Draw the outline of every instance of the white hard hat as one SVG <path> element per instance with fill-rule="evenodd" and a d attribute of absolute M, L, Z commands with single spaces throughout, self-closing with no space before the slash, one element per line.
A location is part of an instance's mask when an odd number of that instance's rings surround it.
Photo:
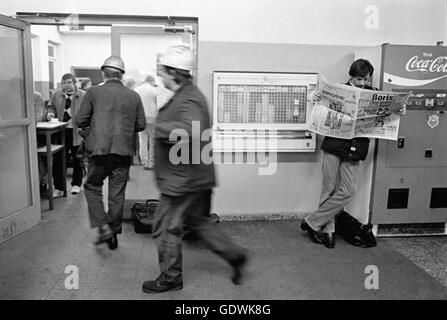
<path fill-rule="evenodd" d="M 106 59 L 101 67 L 101 71 L 102 70 L 107 67 L 112 68 L 118 69 L 119 70 L 123 73 L 125 73 L 125 69 L 123 60 L 118 56 L 116 56 L 112 55 Z"/>
<path fill-rule="evenodd" d="M 193 55 L 191 51 L 188 46 L 182 45 L 175 45 L 169 47 L 163 54 L 160 59 L 160 64 L 174 68 L 189 71 L 191 72 L 193 68 L 193 59 L 194 61 Z"/>

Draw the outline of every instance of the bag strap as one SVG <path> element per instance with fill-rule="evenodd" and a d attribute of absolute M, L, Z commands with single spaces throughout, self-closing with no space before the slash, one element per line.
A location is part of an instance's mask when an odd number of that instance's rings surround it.
<path fill-rule="evenodd" d="M 150 199 L 146 200 L 146 206 L 150 205 L 149 204 L 149 202 L 159 202 L 158 199 Z"/>

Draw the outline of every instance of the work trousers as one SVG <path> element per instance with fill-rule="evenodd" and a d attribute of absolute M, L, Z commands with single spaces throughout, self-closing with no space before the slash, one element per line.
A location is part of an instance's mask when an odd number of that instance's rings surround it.
<path fill-rule="evenodd" d="M 82 184 L 83 170 L 81 164 L 81 160 L 75 156 L 78 149 L 80 145 L 73 145 L 73 128 L 67 128 L 65 131 L 65 153 L 67 165 L 71 161 L 73 168 L 72 182 L 71 185 L 74 186 L 81 186 Z M 63 190 L 63 177 L 61 173 L 62 171 L 62 157 L 60 153 L 55 155 L 53 163 L 53 167 L 54 187 L 59 190 Z"/>
<path fill-rule="evenodd" d="M 322 189 L 319 208 L 315 211 L 308 215 L 305 219 L 309 226 L 315 230 L 330 233 L 335 231 L 335 217 L 351 200 L 354 195 L 358 185 L 359 167 L 359 161 L 347 160 L 326 152 L 323 153 L 323 174 Z"/>
<path fill-rule="evenodd" d="M 220 230 L 219 226 L 212 223 L 207 216 L 209 216 L 211 201 L 211 190 L 190 193 L 182 196 L 171 196 L 162 194 L 154 216 L 153 231 L 153 236 L 158 248 L 159 263 L 161 274 L 159 278 L 161 281 L 172 282 L 176 282 L 182 280 L 182 250 L 181 246 L 183 234 L 183 226 L 186 222 L 189 228 L 196 232 L 200 240 L 204 241 L 208 248 L 228 262 L 232 265 L 244 254 L 244 249 L 233 243 L 229 237 Z"/>
<path fill-rule="evenodd" d="M 139 132 L 139 150 L 140 160 L 145 167 L 153 167 L 154 163 L 154 144 L 155 124 L 153 123 L 147 123 L 145 130 Z"/>
<path fill-rule="evenodd" d="M 89 216 L 91 227 L 94 228 L 107 224 L 117 233 L 121 233 L 122 229 L 122 220 L 125 196 L 125 192 L 131 160 L 131 156 L 122 156 L 112 154 L 108 155 L 94 156 L 89 161 L 87 181 L 84 184 L 84 190 L 88 205 Z M 102 193 L 103 181 L 107 176 L 109 180 L 108 187 L 108 213 L 105 212 Z"/>

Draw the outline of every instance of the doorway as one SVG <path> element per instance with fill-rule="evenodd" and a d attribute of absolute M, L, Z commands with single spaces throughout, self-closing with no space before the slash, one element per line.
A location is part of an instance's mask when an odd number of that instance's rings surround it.
<path fill-rule="evenodd" d="M 0 50 L 1 64 L 6 67 L 7 72 L 0 76 L 0 81 L 4 82 L 0 89 L 3 96 L 0 117 L 0 180 L 12 182 L 0 185 L 0 243 L 28 229 L 41 221 L 41 209 L 39 195 L 39 181 L 33 101 L 33 90 L 40 92 L 44 101 L 49 101 L 53 92 L 61 87 L 60 83 L 62 75 L 69 72 L 80 80 L 91 77 L 95 85 L 98 80 L 98 71 L 105 58 L 113 54 L 122 56 L 126 66 L 125 78 L 132 78 L 137 85 L 149 74 L 153 74 L 159 87 L 160 95 L 159 107 L 170 98 L 170 92 L 162 87 L 162 83 L 157 76 L 157 59 L 168 45 L 181 43 L 190 46 L 197 59 L 198 19 L 193 17 L 165 17 L 141 16 L 98 15 L 18 12 L 15 19 L 0 15 L 0 37 L 5 44 Z M 126 191 L 126 199 L 140 199 L 159 195 L 157 190 L 147 190 L 148 185 L 152 188 L 155 184 L 148 184 L 145 177 L 135 173 L 131 178 L 134 186 Z M 12 100 L 11 104 L 5 105 L 6 98 Z M 106 199 L 107 189 L 104 193 Z"/>

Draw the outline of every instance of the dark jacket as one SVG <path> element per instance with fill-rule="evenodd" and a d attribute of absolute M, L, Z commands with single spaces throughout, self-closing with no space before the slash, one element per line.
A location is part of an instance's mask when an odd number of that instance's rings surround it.
<path fill-rule="evenodd" d="M 79 112 L 76 117 L 76 123 L 78 127 L 83 128 L 89 127 L 87 135 L 85 139 L 85 148 L 89 156 L 114 154 L 124 156 L 132 156 L 135 145 L 135 132 L 144 130 L 146 125 L 146 120 L 142 103 L 139 95 L 134 91 L 124 86 L 120 80 L 114 79 L 110 79 L 104 84 L 90 88 L 85 95 Z"/>
<path fill-rule="evenodd" d="M 53 112 L 57 118 L 61 121 L 63 121 L 64 111 L 65 113 L 65 108 L 66 96 L 62 89 L 60 89 L 54 93 L 50 102 L 48 109 L 48 111 Z M 71 102 L 71 114 L 73 120 L 79 111 L 86 91 L 80 89 L 76 89 Z M 81 136 L 78 133 L 76 122 L 72 121 L 73 131 L 73 145 L 76 146 L 80 145 L 82 140 Z"/>
<path fill-rule="evenodd" d="M 368 153 L 370 138 L 365 138 L 343 139 L 331 137 L 325 137 L 321 146 L 321 149 L 326 152 L 339 156 L 343 159 L 352 160 L 365 160 Z M 369 86 L 365 86 L 364 89 L 372 90 L 376 90 L 378 89 Z M 345 85 L 350 85 L 349 81 L 347 84 Z"/>
<path fill-rule="evenodd" d="M 154 151 L 155 165 L 155 173 L 158 187 L 161 193 L 173 196 L 180 196 L 188 193 L 210 189 L 216 185 L 215 178 L 215 171 L 213 162 L 203 161 L 201 154 L 203 149 L 207 147 L 204 152 L 211 149 L 211 138 L 207 141 L 201 141 L 202 132 L 210 128 L 210 118 L 206 99 L 197 86 L 190 84 L 186 84 L 176 91 L 172 98 L 160 109 L 156 119 L 155 128 L 155 147 Z M 178 130 L 174 136 L 187 142 L 181 145 L 175 141 L 170 141 L 169 136 L 174 129 Z M 175 163 L 179 158 L 184 160 Z M 194 128 L 192 121 L 196 121 Z M 200 130 L 197 129 L 200 123 Z M 170 152 L 173 153 L 170 158 Z"/>

